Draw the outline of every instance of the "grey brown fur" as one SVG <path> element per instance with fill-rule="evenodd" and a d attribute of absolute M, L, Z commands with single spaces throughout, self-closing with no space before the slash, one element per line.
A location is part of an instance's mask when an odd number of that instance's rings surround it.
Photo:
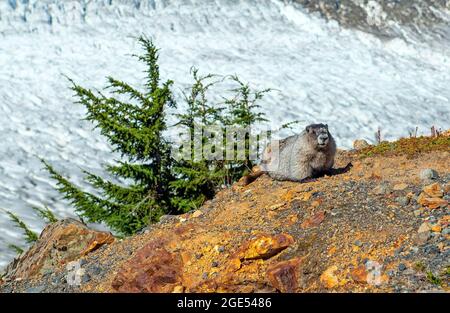
<path fill-rule="evenodd" d="M 334 160 L 336 152 L 336 144 L 334 139 L 328 130 L 328 126 L 324 124 L 310 124 L 300 134 L 291 136 L 281 140 L 273 141 L 270 145 L 266 147 L 263 153 L 263 159 L 260 166 L 260 171 L 252 173 L 244 177 L 244 185 L 250 183 L 258 177 L 265 173 L 276 180 L 284 180 L 300 182 L 310 178 L 314 178 L 331 172 L 334 164 Z M 279 149 L 278 153 L 273 149 L 278 145 Z"/>

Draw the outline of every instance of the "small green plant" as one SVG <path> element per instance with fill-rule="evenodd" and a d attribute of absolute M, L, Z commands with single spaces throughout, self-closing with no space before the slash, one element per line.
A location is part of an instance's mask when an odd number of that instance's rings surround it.
<path fill-rule="evenodd" d="M 422 264 L 424 263 L 420 261 L 418 262 L 414 265 L 414 267 L 417 271 L 424 272 L 426 268 L 424 264 Z"/>
<path fill-rule="evenodd" d="M 434 275 L 431 271 L 428 271 L 427 274 L 427 278 L 429 282 L 435 285 L 440 286 L 441 286 L 442 282 L 442 280 L 438 277 Z"/>

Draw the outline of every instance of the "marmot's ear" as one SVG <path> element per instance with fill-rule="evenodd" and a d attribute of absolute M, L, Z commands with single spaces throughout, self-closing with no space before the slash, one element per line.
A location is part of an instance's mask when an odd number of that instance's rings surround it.
<path fill-rule="evenodd" d="M 305 130 L 306 130 L 309 134 L 311 130 L 311 127 L 310 126 L 306 126 Z"/>
<path fill-rule="evenodd" d="M 328 131 L 328 124 L 325 124 L 325 127 Z"/>

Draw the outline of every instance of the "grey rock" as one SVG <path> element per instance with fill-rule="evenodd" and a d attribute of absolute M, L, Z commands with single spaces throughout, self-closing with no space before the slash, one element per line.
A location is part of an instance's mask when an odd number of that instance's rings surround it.
<path fill-rule="evenodd" d="M 407 270 L 405 269 L 407 268 L 405 264 L 401 263 L 398 265 L 398 270 L 401 271 Z"/>
<path fill-rule="evenodd" d="M 162 215 L 159 220 L 160 223 L 167 223 L 173 221 L 177 219 L 177 216 L 173 215 Z"/>
<path fill-rule="evenodd" d="M 405 196 L 403 197 L 397 197 L 396 199 L 397 203 L 403 206 L 405 206 L 409 204 L 409 198 Z"/>
<path fill-rule="evenodd" d="M 377 195 L 383 195 L 388 193 L 389 189 L 387 185 L 385 184 L 381 184 L 379 185 L 373 189 L 373 192 Z"/>
<path fill-rule="evenodd" d="M 99 275 L 102 271 L 101 267 L 97 266 L 93 266 L 95 267 L 92 267 L 91 272 L 93 275 Z"/>
<path fill-rule="evenodd" d="M 399 256 L 402 251 L 403 253 L 403 247 L 400 247 L 394 251 L 394 254 L 395 256 Z"/>
<path fill-rule="evenodd" d="M 426 181 L 435 180 L 439 178 L 438 172 L 433 169 L 431 169 L 427 168 L 429 169 L 424 169 L 420 172 L 420 176 L 419 174 L 421 180 Z"/>
<path fill-rule="evenodd" d="M 81 266 L 83 266 L 88 263 L 87 262 L 85 259 L 80 259 L 79 264 Z"/>
<path fill-rule="evenodd" d="M 430 231 L 425 231 L 427 232 L 422 232 L 417 234 L 415 238 L 415 243 L 419 245 L 423 245 L 424 244 L 429 240 L 430 236 L 431 236 Z"/>
<path fill-rule="evenodd" d="M 426 245 L 423 249 L 424 253 L 427 254 L 436 254 L 440 253 L 440 252 L 439 248 L 436 245 L 432 244 L 428 244 L 430 245 Z"/>
<path fill-rule="evenodd" d="M 213 267 L 218 267 L 219 265 L 220 264 L 216 261 L 213 261 L 211 265 Z"/>
<path fill-rule="evenodd" d="M 43 291 L 47 288 L 45 286 L 39 285 L 37 286 L 31 287 L 26 289 L 25 292 L 28 293 L 40 293 L 45 292 Z"/>
<path fill-rule="evenodd" d="M 88 274 L 84 274 L 81 279 L 82 284 L 83 283 L 87 283 L 91 280 L 91 276 Z"/>

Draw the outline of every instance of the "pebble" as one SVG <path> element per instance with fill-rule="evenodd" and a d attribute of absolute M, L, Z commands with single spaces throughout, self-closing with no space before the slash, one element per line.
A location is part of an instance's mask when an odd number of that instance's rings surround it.
<path fill-rule="evenodd" d="M 180 285 L 179 286 L 175 286 L 172 292 L 173 293 L 183 293 L 184 291 L 184 287 Z"/>
<path fill-rule="evenodd" d="M 429 232 L 431 229 L 431 227 L 429 223 L 425 222 L 423 223 L 422 223 L 418 230 L 418 234 L 419 233 Z"/>
<path fill-rule="evenodd" d="M 363 149 L 370 146 L 368 142 L 366 140 L 362 139 L 358 139 L 353 142 L 353 148 L 357 150 Z"/>
<path fill-rule="evenodd" d="M 438 232 L 439 234 L 442 230 L 442 229 L 440 225 L 433 225 L 431 228 L 431 230 L 434 232 Z"/>
<path fill-rule="evenodd" d="M 87 283 L 91 280 L 91 276 L 88 274 L 84 274 L 81 279 L 82 284 L 83 283 Z"/>
<path fill-rule="evenodd" d="M 446 227 L 446 228 L 442 230 L 442 234 L 445 235 L 450 235 L 450 227 Z"/>
<path fill-rule="evenodd" d="M 382 184 L 380 185 L 379 185 L 373 189 L 373 192 L 378 195 L 382 195 L 388 193 L 388 187 L 386 185 Z"/>
<path fill-rule="evenodd" d="M 397 191 L 401 191 L 406 189 L 409 186 L 405 183 L 400 183 L 398 184 L 397 184 L 393 186 L 393 190 Z"/>
<path fill-rule="evenodd" d="M 401 263 L 398 265 L 398 270 L 401 271 L 407 270 L 405 269 L 407 268 L 405 264 Z"/>
<path fill-rule="evenodd" d="M 213 267 L 218 267 L 219 265 L 220 264 L 216 261 L 213 261 L 211 265 Z"/>
<path fill-rule="evenodd" d="M 99 275 L 102 271 L 102 269 L 98 266 L 94 266 L 92 269 L 92 274 L 95 275 Z"/>
<path fill-rule="evenodd" d="M 436 245 L 432 244 L 428 244 L 430 245 L 426 245 L 423 249 L 424 253 L 427 254 L 436 254 L 440 253 L 440 252 L 439 248 Z"/>
<path fill-rule="evenodd" d="M 360 240 L 356 240 L 354 243 L 356 246 L 361 247 L 362 246 L 362 242 Z"/>
<path fill-rule="evenodd" d="M 203 214 L 204 213 L 200 210 L 197 210 L 192 213 L 192 218 L 196 218 L 202 216 Z"/>
<path fill-rule="evenodd" d="M 415 242 L 420 245 L 422 245 L 426 243 L 429 240 L 430 236 L 430 231 L 426 231 L 426 232 L 419 233 L 417 234 Z"/>
<path fill-rule="evenodd" d="M 407 197 L 400 197 L 396 198 L 397 203 L 403 206 L 405 206 L 409 204 L 409 198 Z"/>
<path fill-rule="evenodd" d="M 27 293 L 41 293 L 45 290 L 45 286 L 40 285 L 42 286 L 37 286 L 28 288 L 24 291 Z"/>
<path fill-rule="evenodd" d="M 81 259 L 79 262 L 80 267 L 81 266 L 83 266 L 88 263 L 87 262 L 85 259 Z"/>
<path fill-rule="evenodd" d="M 202 279 L 206 280 L 207 279 L 208 279 L 209 274 L 206 272 L 202 274 Z"/>
<path fill-rule="evenodd" d="M 439 178 L 438 172 L 433 169 L 431 169 L 427 168 L 429 169 L 425 169 L 420 172 L 420 179 L 424 181 L 435 180 Z"/>
<path fill-rule="evenodd" d="M 413 212 L 416 217 L 419 217 L 421 215 L 422 211 L 423 210 L 417 209 L 419 210 L 416 210 Z"/>
<path fill-rule="evenodd" d="M 399 248 L 394 251 L 394 255 L 397 256 L 399 256 L 402 251 L 403 253 L 403 247 L 401 247 Z"/>

